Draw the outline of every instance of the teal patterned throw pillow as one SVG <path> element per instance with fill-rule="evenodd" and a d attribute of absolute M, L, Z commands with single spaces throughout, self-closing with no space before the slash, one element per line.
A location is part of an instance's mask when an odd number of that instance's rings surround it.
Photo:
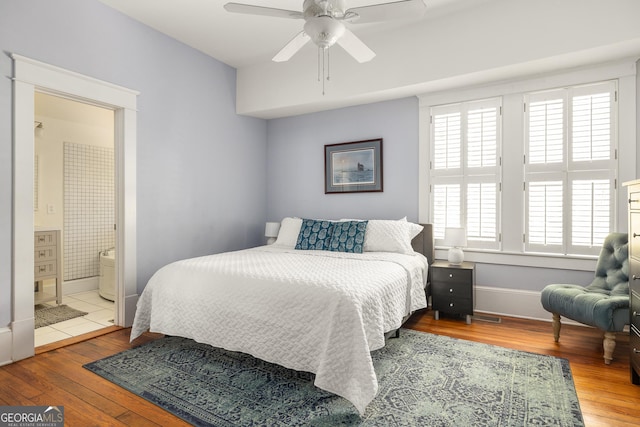
<path fill-rule="evenodd" d="M 301 250 L 328 250 L 332 235 L 333 229 L 333 222 L 320 220 L 307 219 L 303 219 L 295 248 Z"/>
<path fill-rule="evenodd" d="M 365 233 L 368 221 L 344 221 L 335 223 L 334 222 L 333 233 L 329 248 L 329 250 L 333 251 L 353 253 L 362 253 L 364 244 Z"/>

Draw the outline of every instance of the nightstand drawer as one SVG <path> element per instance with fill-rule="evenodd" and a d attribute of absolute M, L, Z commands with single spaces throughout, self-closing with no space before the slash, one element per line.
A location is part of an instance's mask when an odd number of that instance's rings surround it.
<path fill-rule="evenodd" d="M 462 284 L 468 284 L 472 282 L 473 271 L 469 269 L 451 268 L 444 268 L 441 267 L 432 269 L 432 282 L 436 282 L 453 284 L 457 283 Z"/>
<path fill-rule="evenodd" d="M 432 295 L 433 295 L 439 298 L 453 298 L 457 299 L 462 298 L 470 299 L 472 296 L 472 287 L 470 284 L 471 282 L 462 283 L 452 282 L 448 283 L 434 280 L 432 286 Z"/>
<path fill-rule="evenodd" d="M 455 298 L 444 296 L 438 298 L 434 298 L 433 305 L 433 309 L 453 314 L 473 314 L 473 306 L 472 299 L 468 298 Z"/>

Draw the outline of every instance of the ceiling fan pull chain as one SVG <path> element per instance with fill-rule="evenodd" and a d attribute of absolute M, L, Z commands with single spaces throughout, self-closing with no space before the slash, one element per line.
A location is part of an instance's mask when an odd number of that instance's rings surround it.
<path fill-rule="evenodd" d="M 321 47 L 322 53 L 322 94 L 324 97 L 325 93 L 325 49 L 322 49 Z"/>
<path fill-rule="evenodd" d="M 330 79 L 330 48 L 328 48 L 326 49 L 327 55 L 327 76 L 326 80 L 329 81 Z"/>
<path fill-rule="evenodd" d="M 320 68 L 321 66 L 321 49 L 319 46 L 317 50 L 318 54 L 317 73 L 317 79 L 319 82 L 321 78 L 320 74 L 321 74 Z"/>

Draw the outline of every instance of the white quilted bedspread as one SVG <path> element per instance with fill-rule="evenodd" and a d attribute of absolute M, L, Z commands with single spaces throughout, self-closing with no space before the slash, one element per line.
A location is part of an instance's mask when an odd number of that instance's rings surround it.
<path fill-rule="evenodd" d="M 370 352 L 384 346 L 384 333 L 398 328 L 407 314 L 426 306 L 424 287 L 428 265 L 425 256 L 373 252 L 358 254 L 322 251 L 304 251 L 263 246 L 256 248 L 178 261 L 161 268 L 149 281 L 139 300 L 131 335 L 131 341 L 147 330 L 160 333 L 185 337 L 229 350 L 247 353 L 259 358 L 291 369 L 316 373 L 315 386 L 349 399 L 361 414 L 377 392 L 378 386 Z"/>

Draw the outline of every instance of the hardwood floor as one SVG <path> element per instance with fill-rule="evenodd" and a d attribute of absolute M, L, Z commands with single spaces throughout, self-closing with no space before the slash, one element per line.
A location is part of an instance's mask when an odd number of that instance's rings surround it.
<path fill-rule="evenodd" d="M 66 426 L 184 426 L 189 425 L 171 414 L 82 368 L 82 364 L 102 358 L 159 337 L 155 334 L 146 334 L 129 345 L 129 329 L 111 329 L 108 333 L 79 342 L 62 343 L 63 347 L 40 349 L 37 356 L 0 368 L 0 405 L 64 405 Z M 554 342 L 550 323 L 513 318 L 502 318 L 500 324 L 474 319 L 470 325 L 457 318 L 441 316 L 439 321 L 434 320 L 432 310 L 416 313 L 405 325 L 417 330 L 569 359 L 585 423 L 587 427 L 640 425 L 640 387 L 630 384 L 628 334 L 619 334 L 612 364 L 608 366 L 604 365 L 602 354 L 602 334 L 594 329 L 564 324 L 559 344 Z"/>

